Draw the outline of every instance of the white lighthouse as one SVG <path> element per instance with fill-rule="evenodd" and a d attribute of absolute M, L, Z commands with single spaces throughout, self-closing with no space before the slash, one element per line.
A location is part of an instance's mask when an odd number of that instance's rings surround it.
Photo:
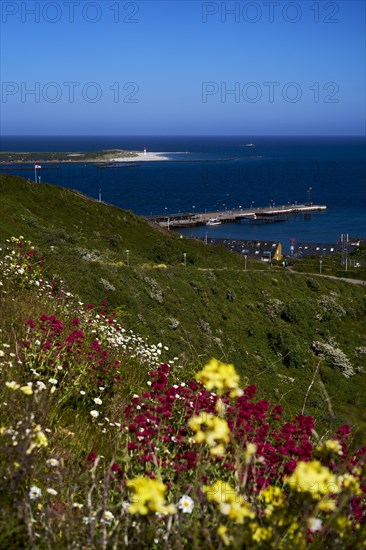
<path fill-rule="evenodd" d="M 144 154 L 146 157 L 147 153 L 147 149 L 148 148 L 144 147 Z"/>

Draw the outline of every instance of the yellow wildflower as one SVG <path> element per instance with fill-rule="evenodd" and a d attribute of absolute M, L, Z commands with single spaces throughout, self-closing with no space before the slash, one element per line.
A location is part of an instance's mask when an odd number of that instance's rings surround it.
<path fill-rule="evenodd" d="M 222 443 L 226 443 L 229 441 L 230 431 L 227 423 L 225 420 L 221 419 L 210 413 L 201 412 L 199 416 L 194 416 L 188 421 L 188 425 L 195 433 L 193 439 L 198 443 L 206 442 L 211 448 L 211 453 L 215 455 L 224 454 L 225 449 Z"/>
<path fill-rule="evenodd" d="M 203 490 L 207 495 L 208 501 L 213 502 L 219 503 L 219 504 L 223 502 L 227 503 L 231 503 L 237 500 L 237 501 L 244 500 L 242 496 L 238 495 L 235 489 L 231 487 L 229 483 L 221 480 L 217 480 L 213 485 L 209 486 L 204 486 Z"/>
<path fill-rule="evenodd" d="M 252 456 L 255 455 L 255 454 L 257 450 L 257 445 L 252 443 L 248 443 L 245 451 L 244 454 L 245 459 L 246 463 L 249 463 L 250 461 Z"/>
<path fill-rule="evenodd" d="M 37 425 L 34 429 L 34 431 L 36 435 L 36 443 L 37 447 L 47 447 L 48 445 L 48 441 L 46 436 L 43 432 L 40 425 Z"/>
<path fill-rule="evenodd" d="M 293 473 L 289 477 L 285 478 L 285 482 L 290 485 L 291 485 L 293 490 L 299 492 L 310 492 L 314 498 L 318 498 L 322 495 L 330 494 L 339 492 L 339 486 L 337 482 L 337 478 L 327 467 L 323 466 L 319 461 L 314 460 L 310 462 L 299 461 Z"/>
<path fill-rule="evenodd" d="M 173 505 L 166 505 L 165 500 L 165 493 L 167 489 L 166 485 L 159 480 L 142 477 L 138 477 L 131 480 L 127 481 L 127 485 L 134 493 L 132 502 L 128 509 L 131 514 L 140 514 L 145 515 L 151 512 L 163 514 L 171 514 L 176 513 L 176 507 Z"/>
<path fill-rule="evenodd" d="M 328 454 L 332 453 L 340 455 L 342 455 L 342 447 L 339 441 L 337 440 L 327 440 L 322 442 L 318 445 L 316 449 L 317 453 L 322 454 Z"/>
<path fill-rule="evenodd" d="M 233 489 L 229 483 L 219 480 L 211 486 L 204 486 L 203 490 L 207 495 L 208 502 L 216 502 L 219 506 L 220 512 L 236 522 L 236 523 L 243 524 L 245 518 L 249 518 L 253 519 L 255 515 L 251 510 L 248 504 L 242 496 L 238 494 L 234 488 Z"/>
<path fill-rule="evenodd" d="M 10 381 L 12 382 L 7 382 L 5 383 L 6 387 L 15 391 L 20 388 L 20 385 L 14 381 Z"/>
<path fill-rule="evenodd" d="M 272 539 L 273 531 L 271 527 L 262 527 L 256 522 L 250 524 L 250 527 L 252 531 L 252 538 L 254 542 L 260 543 L 264 542 L 268 542 Z"/>
<path fill-rule="evenodd" d="M 196 379 L 201 382 L 202 382 L 206 389 L 210 391 L 216 389 L 217 395 L 222 395 L 231 389 L 230 395 L 232 398 L 243 394 L 239 387 L 240 378 L 239 377 L 235 370 L 234 365 L 222 363 L 218 360 L 213 358 L 201 371 L 196 374 Z"/>
<path fill-rule="evenodd" d="M 337 506 L 335 499 L 331 499 L 327 498 L 328 499 L 322 498 L 318 503 L 315 510 L 327 512 L 332 512 L 336 510 Z"/>
<path fill-rule="evenodd" d="M 283 505 L 285 501 L 284 495 L 282 491 L 279 487 L 273 486 L 269 486 L 262 490 L 259 495 L 259 498 L 264 500 L 265 504 L 267 504 L 265 511 L 265 516 L 270 517 L 275 509 Z"/>
<path fill-rule="evenodd" d="M 25 386 L 20 387 L 20 391 L 21 391 L 26 395 L 31 395 L 33 394 L 32 383 L 30 382 Z"/>
<path fill-rule="evenodd" d="M 43 432 L 40 425 L 36 425 L 33 431 L 32 438 L 31 442 L 26 452 L 27 455 L 31 454 L 34 449 L 36 448 L 47 447 L 48 445 L 48 440 L 44 433 Z"/>
<path fill-rule="evenodd" d="M 348 473 L 345 473 L 345 474 L 338 477 L 338 482 L 346 489 L 354 495 L 352 496 L 361 496 L 362 492 L 360 488 L 360 484 L 358 480 L 352 475 Z"/>
<path fill-rule="evenodd" d="M 271 485 L 260 491 L 259 498 L 263 499 L 266 504 L 272 504 L 276 506 L 279 506 L 283 504 L 285 500 L 284 495 L 282 491 L 279 487 Z"/>
<path fill-rule="evenodd" d="M 339 516 L 336 521 L 337 521 L 338 533 L 342 539 L 346 536 L 347 529 L 348 530 L 352 527 L 352 523 L 351 520 L 344 516 Z"/>
<path fill-rule="evenodd" d="M 228 529 L 226 526 L 222 525 L 220 525 L 217 530 L 217 532 L 222 541 L 225 546 L 229 546 L 230 544 L 230 540 L 227 534 Z"/>

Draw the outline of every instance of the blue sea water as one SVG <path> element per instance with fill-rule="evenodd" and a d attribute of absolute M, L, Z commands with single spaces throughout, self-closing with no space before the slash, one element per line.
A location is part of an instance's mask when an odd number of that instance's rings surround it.
<path fill-rule="evenodd" d="M 119 168 L 102 168 L 84 163 L 51 165 L 43 164 L 38 173 L 42 181 L 76 189 L 96 199 L 101 189 L 102 200 L 142 215 L 225 210 L 260 206 L 310 202 L 327 205 L 327 212 L 314 214 L 309 218 L 295 217 L 285 222 L 260 225 L 247 222 L 182 230 L 187 236 L 203 235 L 241 239 L 268 239 L 281 241 L 287 251 L 292 237 L 298 242 L 335 243 L 343 232 L 353 237 L 366 237 L 366 160 L 365 137 L 310 137 L 182 136 L 2 136 L 0 149 L 7 151 L 88 151 L 117 148 L 142 151 L 145 146 L 151 151 L 168 153 L 169 161 L 124 164 Z M 0 172 L 16 174 L 34 180 L 34 165 L 13 166 L 10 171 L 0 164 Z"/>

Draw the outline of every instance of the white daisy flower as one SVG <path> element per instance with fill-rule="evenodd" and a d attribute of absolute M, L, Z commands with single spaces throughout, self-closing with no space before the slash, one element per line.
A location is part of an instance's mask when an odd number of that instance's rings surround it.
<path fill-rule="evenodd" d="M 192 512 L 194 505 L 194 501 L 189 496 L 185 495 L 183 495 L 179 501 L 178 504 L 178 508 L 184 513 L 192 513 Z"/>
<path fill-rule="evenodd" d="M 322 528 L 322 520 L 312 517 L 308 519 L 307 524 L 308 527 L 311 532 L 313 532 L 320 531 Z"/>
<path fill-rule="evenodd" d="M 113 521 L 114 517 L 113 513 L 112 513 L 109 511 L 105 511 L 103 515 L 103 520 L 107 523 L 111 523 Z"/>
<path fill-rule="evenodd" d="M 50 467 L 55 467 L 59 466 L 59 462 L 58 460 L 54 458 L 51 458 L 47 460 L 47 465 L 52 466 Z"/>
<path fill-rule="evenodd" d="M 29 493 L 29 497 L 31 500 L 35 500 L 41 497 L 42 493 L 41 489 L 36 486 L 31 486 Z"/>

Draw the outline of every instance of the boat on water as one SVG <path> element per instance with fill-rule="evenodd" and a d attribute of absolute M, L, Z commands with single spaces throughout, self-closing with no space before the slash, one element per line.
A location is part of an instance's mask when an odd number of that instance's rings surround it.
<path fill-rule="evenodd" d="M 247 147 L 252 147 L 256 146 L 252 143 L 249 143 L 244 145 Z"/>
<path fill-rule="evenodd" d="M 217 218 L 210 218 L 206 223 L 207 226 L 211 226 L 220 225 L 222 224 L 222 221 Z"/>

